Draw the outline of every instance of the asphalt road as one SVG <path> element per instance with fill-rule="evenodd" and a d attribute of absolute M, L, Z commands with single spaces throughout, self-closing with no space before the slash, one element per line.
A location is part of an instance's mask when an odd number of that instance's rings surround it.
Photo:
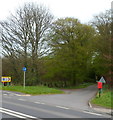
<path fill-rule="evenodd" d="M 47 119 L 54 118 L 65 118 L 63 119 L 70 118 L 77 118 L 75 119 L 82 118 L 88 118 L 88 120 L 91 118 L 98 118 L 98 120 L 106 118 L 111 118 L 109 117 L 111 116 L 99 113 L 98 113 L 89 109 L 85 109 L 87 107 L 83 104 L 85 106 L 84 109 L 83 109 L 79 108 L 78 110 L 79 104 L 76 108 L 74 103 L 73 107 L 69 105 L 67 105 L 67 100 L 69 104 L 72 101 L 68 101 L 71 96 L 75 95 L 77 98 L 77 93 L 80 93 L 84 91 L 84 95 L 85 93 L 85 92 L 91 97 L 86 91 L 89 91 L 87 90 L 92 88 L 92 87 L 90 88 L 89 86 L 89 88 L 81 90 L 76 90 L 78 91 L 72 90 L 73 91 L 68 91 L 67 90 L 68 94 L 59 95 L 48 95 L 30 96 L 24 96 L 23 94 L 19 94 L 14 92 L 9 92 L 5 91 L 3 92 L 2 103 L 2 108 L 0 108 L 0 111 L 3 113 L 2 116 L 4 118 L 7 120 L 9 118 L 16 118 L 28 119 L 29 117 L 29 120 L 34 119 L 39 119 L 43 120 L 49 118 Z M 54 102 L 52 101 L 53 99 L 49 101 L 49 98 L 50 100 L 52 96 L 53 97 L 55 101 Z M 80 105 L 83 100 L 81 100 L 79 99 L 80 103 L 78 102 Z M 64 97 L 63 101 L 62 100 L 63 96 Z M 42 101 L 42 98 L 46 98 L 44 99 Z M 61 101 L 63 102 L 60 103 L 58 102 Z M 66 104 L 61 104 L 64 102 Z M 86 98 L 85 101 L 87 101 Z M 56 96 L 56 98 L 54 97 Z M 67 97 L 68 99 L 66 99 Z M 76 100 L 75 101 L 76 103 Z M 88 105 L 87 106 L 88 108 Z"/>

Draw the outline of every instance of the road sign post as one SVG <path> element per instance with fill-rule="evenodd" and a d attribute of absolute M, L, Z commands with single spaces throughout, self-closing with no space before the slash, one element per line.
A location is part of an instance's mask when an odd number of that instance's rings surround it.
<path fill-rule="evenodd" d="M 24 72 L 24 89 L 25 87 L 25 70 Z"/>
<path fill-rule="evenodd" d="M 25 77 L 26 74 L 25 73 L 27 69 L 26 70 L 26 66 L 25 68 L 24 66 L 22 70 L 24 71 L 24 77 L 23 86 L 25 90 L 25 79 L 26 75 Z"/>

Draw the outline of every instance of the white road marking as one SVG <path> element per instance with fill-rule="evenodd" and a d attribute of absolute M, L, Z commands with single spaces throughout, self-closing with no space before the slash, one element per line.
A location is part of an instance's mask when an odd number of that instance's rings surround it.
<path fill-rule="evenodd" d="M 11 113 L 1 110 L 0 111 L 0 112 L 13 116 L 20 118 L 25 118 L 25 117 L 18 115 Z"/>
<path fill-rule="evenodd" d="M 83 111 L 85 113 L 96 115 L 101 116 L 103 115 L 101 114 L 91 112 Z"/>
<path fill-rule="evenodd" d="M 44 104 L 46 103 L 39 102 L 35 102 L 34 103 L 40 104 Z"/>
<path fill-rule="evenodd" d="M 18 116 L 19 118 L 19 116 L 24 118 L 28 117 L 29 118 L 37 118 L 33 116 L 32 116 L 22 113 L 11 110 L 3 108 L 0 108 L 0 112 L 1 111 L 5 113 L 6 111 L 6 113 L 11 115 L 12 113 L 13 117 L 15 115 L 17 117 L 15 114 L 19 115 Z"/>
<path fill-rule="evenodd" d="M 12 92 L 3 91 L 3 93 L 10 94 L 15 94 Z"/>
<path fill-rule="evenodd" d="M 20 96 L 32 96 L 29 94 L 20 94 L 11 92 L 5 91 L 1 92 L 4 94 L 10 94 L 12 97 L 13 95 Z"/>
<path fill-rule="evenodd" d="M 22 95 L 16 94 L 14 95 L 19 96 L 20 96 Z"/>
<path fill-rule="evenodd" d="M 28 94 L 23 94 L 25 95 L 21 94 L 23 95 L 19 94 L 10 93 L 11 96 L 32 96 Z"/>
<path fill-rule="evenodd" d="M 24 99 L 19 99 L 17 100 L 26 101 L 25 99 Z"/>
<path fill-rule="evenodd" d="M 2 95 L 6 95 L 8 94 L 4 94 Z"/>
<path fill-rule="evenodd" d="M 33 102 L 39 104 L 41 103 L 39 102 Z"/>
<path fill-rule="evenodd" d="M 42 104 L 46 104 L 44 103 L 39 103 Z"/>
<path fill-rule="evenodd" d="M 11 92 L 5 92 L 8 93 L 13 93 Z"/>
<path fill-rule="evenodd" d="M 64 109 L 69 109 L 69 108 L 61 106 L 56 106 L 56 107 Z"/>

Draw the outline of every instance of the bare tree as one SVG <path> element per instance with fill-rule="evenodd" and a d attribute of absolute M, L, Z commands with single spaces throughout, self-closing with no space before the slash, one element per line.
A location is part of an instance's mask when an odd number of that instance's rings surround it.
<path fill-rule="evenodd" d="M 28 66 L 31 70 L 31 72 L 38 73 L 37 68 L 38 70 L 37 61 L 39 57 L 41 57 L 44 45 L 44 40 L 43 42 L 44 37 L 48 30 L 51 24 L 53 17 L 50 13 L 48 9 L 41 5 L 37 5 L 33 3 L 28 3 L 30 4 L 25 4 L 23 8 L 19 8 L 16 13 L 15 15 L 10 14 L 12 15 L 5 21 L 1 21 L 0 23 L 2 46 L 3 44 L 3 55 L 6 57 L 11 57 L 12 59 L 13 64 L 16 59 L 20 60 L 21 65 Z"/>

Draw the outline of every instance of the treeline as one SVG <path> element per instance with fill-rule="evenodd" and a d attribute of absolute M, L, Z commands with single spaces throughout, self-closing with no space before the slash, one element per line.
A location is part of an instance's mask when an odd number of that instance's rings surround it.
<path fill-rule="evenodd" d="M 22 85 L 23 83 L 23 73 L 22 68 L 25 67 L 27 68 L 26 77 L 26 85 L 45 85 L 51 87 L 63 87 L 77 85 L 84 82 L 94 82 L 99 79 L 100 76 L 104 76 L 109 84 L 113 83 L 112 78 L 113 66 L 112 68 L 113 52 L 112 50 L 113 46 L 113 24 L 111 16 L 112 11 L 110 10 L 106 11 L 94 17 L 94 19 L 88 24 L 82 24 L 78 19 L 72 18 L 60 18 L 55 20 L 53 16 L 48 9 L 43 6 L 34 4 L 30 3 L 24 5 L 24 7 L 18 9 L 15 15 L 11 15 L 8 19 L 4 21 L 0 21 L 0 31 L 3 49 L 2 52 L 3 56 L 2 63 L 2 76 L 12 76 L 12 83 Z"/>

